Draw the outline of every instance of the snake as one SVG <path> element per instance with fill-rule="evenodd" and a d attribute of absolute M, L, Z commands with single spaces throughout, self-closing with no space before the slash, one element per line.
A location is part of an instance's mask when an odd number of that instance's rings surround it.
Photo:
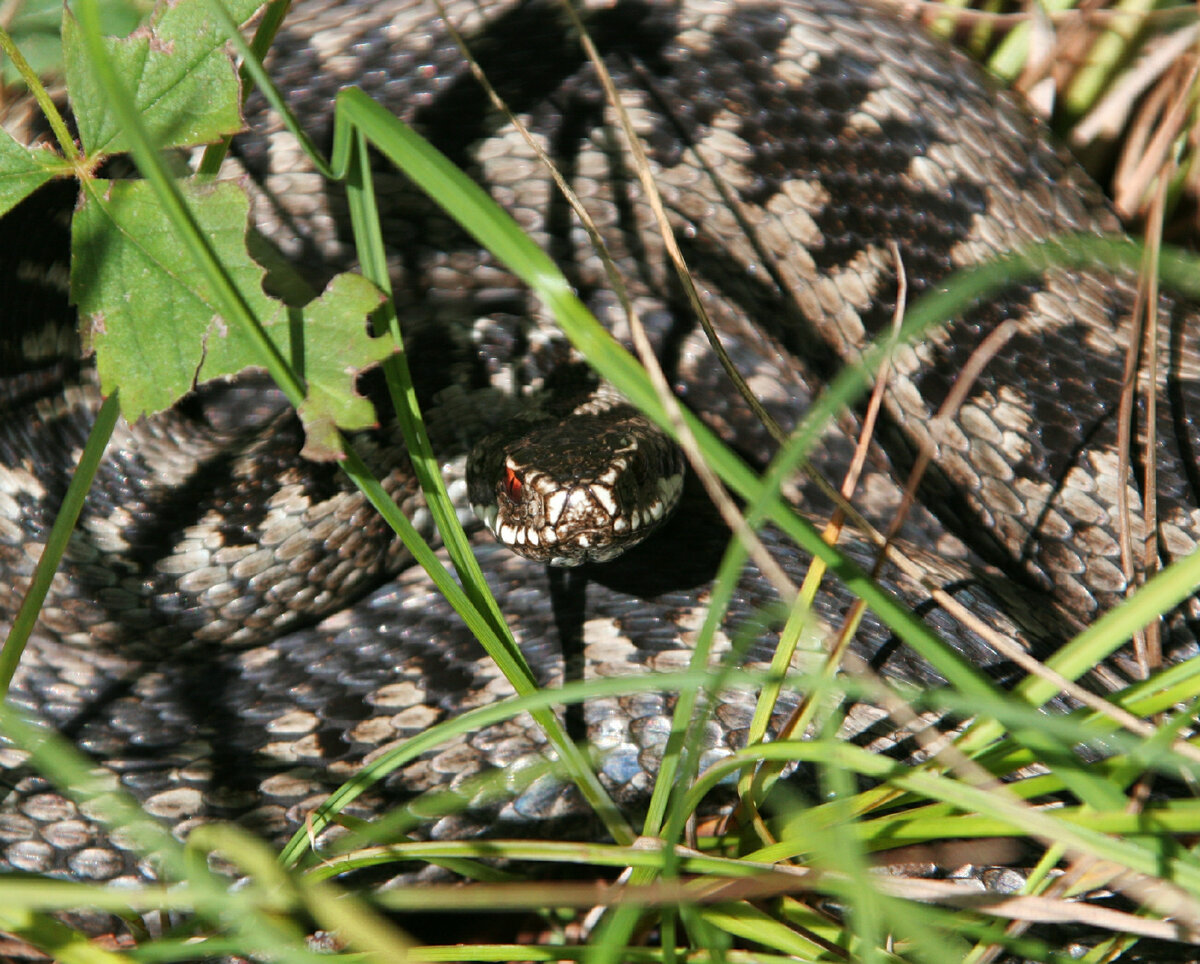
<path fill-rule="evenodd" d="M 212 819 L 234 820 L 277 843 L 289 838 L 331 791 L 392 745 L 513 692 L 453 609 L 334 466 L 306 463 L 298 421 L 260 377 L 203 387 L 169 413 L 118 426 L 8 700 L 69 738 L 105 776 L 178 834 Z M 612 0 L 580 11 L 635 130 L 678 247 L 730 361 L 785 432 L 894 322 L 903 281 L 908 305 L 937 292 L 955 272 L 1057 235 L 1118 236 L 1122 227 L 1097 187 L 1014 96 L 996 90 L 972 63 L 894 12 L 867 0 Z M 1139 383 L 1154 400 L 1155 530 L 1144 528 L 1146 448 L 1122 461 L 1120 395 L 1139 291 L 1133 271 L 1053 263 L 995 287 L 892 359 L 854 508 L 881 530 L 900 512 L 904 480 L 922 451 L 933 456 L 897 537 L 917 569 L 884 566 L 878 584 L 907 603 L 961 657 L 1005 684 L 1020 672 L 979 623 L 1036 655 L 1048 654 L 1146 578 L 1144 562 L 1122 563 L 1121 504 L 1130 508 L 1132 538 L 1164 565 L 1193 551 L 1199 534 L 1196 304 L 1165 292 L 1156 307 L 1161 336 Z M 521 455 L 528 402 L 577 360 L 545 310 L 499 262 L 394 170 L 378 166 L 376 191 L 405 345 L 436 449 L 465 512 L 472 501 L 509 549 L 476 524 L 470 538 L 485 577 L 540 685 L 685 668 L 730 534 L 674 448 L 653 477 L 618 418 L 643 418 L 602 387 L 585 402 L 593 436 L 610 434 L 647 482 L 650 502 L 625 509 L 608 462 L 573 494 L 542 487 L 556 472 Z M 368 5 L 301 0 L 278 34 L 267 67 L 317 144 L 331 141 L 333 93 L 353 83 L 411 124 L 493 196 L 559 265 L 577 295 L 622 342 L 630 322 L 593 242 L 545 170 L 547 153 L 595 222 L 675 396 L 751 466 L 765 470 L 778 445 L 724 373 L 674 268 L 616 112 L 563 9 L 544 0 L 386 0 Z M 47 221 L 36 197 L 3 220 L 5 330 L 22 334 L 1 358 L 6 416 L 0 435 L 0 612 L 11 621 L 100 399 L 86 364 L 31 350 L 33 330 L 74 313 L 45 264 L 63 220 Z M 519 773 L 547 759 L 546 735 L 523 715 L 458 736 L 397 769 L 347 806 L 347 816 L 369 818 L 425 792 L 456 789 L 469 799 L 430 830 L 438 838 L 596 833 L 581 793 L 559 774 L 542 774 L 501 802 L 475 789 L 487 772 Z M 252 192 L 255 227 L 317 285 L 354 262 L 343 193 L 318 179 L 266 101 L 252 95 L 225 171 Z M 153 879 L 156 870 L 9 746 L 1 748 L 0 866 L 115 885 Z M 630 814 L 645 806 L 670 728 L 673 694 L 639 691 L 587 700 L 577 714 L 606 792 Z M 746 565 L 717 636 L 716 655 L 736 650 L 745 666 L 766 667 L 778 638 L 776 590 L 757 564 Z M 944 676 L 868 610 L 851 649 L 884 677 L 934 687 Z M 387 422 L 356 439 L 392 497 L 423 532 L 432 530 L 397 430 Z M 746 741 L 754 696 L 736 688 L 712 694 L 700 741 L 703 764 L 726 758 Z M 590 533 L 563 570 L 539 553 L 583 503 L 645 537 L 622 553 Z M 863 409 L 842 412 L 810 455 L 816 473 L 838 479 L 851 457 Z M 844 738 L 890 753 L 912 741 L 902 725 L 865 703 L 846 719 Z M 840 579 L 826 578 L 813 604 L 814 635 L 838 624 L 855 599 Z M 1163 625 L 1164 659 L 1195 655 L 1194 599 Z M 763 530 L 764 550 L 799 581 L 811 558 L 780 530 Z M 938 412 L 987 337 L 1006 333 L 948 418 Z M 803 476 L 786 493 L 804 517 L 828 519 L 828 493 Z M 853 530 L 839 544 L 844 558 L 865 570 L 875 564 L 877 543 Z M 1136 658 L 1120 652 L 1098 669 L 1097 687 L 1139 675 Z M 526 133 L 494 108 L 459 47 L 459 37 Z M 499 512 L 532 492 L 540 501 L 527 528 Z M 577 461 L 573 441 L 551 435 L 550 451 Z M 335 825 L 315 838 L 318 853 L 345 832 Z M 778 714 L 790 712 L 800 696 L 783 692 Z"/>

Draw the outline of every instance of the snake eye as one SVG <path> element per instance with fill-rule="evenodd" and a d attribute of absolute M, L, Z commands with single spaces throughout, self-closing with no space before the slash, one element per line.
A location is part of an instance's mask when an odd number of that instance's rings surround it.
<path fill-rule="evenodd" d="M 504 492 L 506 496 L 512 503 L 520 503 L 523 488 L 523 484 L 518 476 L 511 467 L 506 466 L 504 470 Z"/>

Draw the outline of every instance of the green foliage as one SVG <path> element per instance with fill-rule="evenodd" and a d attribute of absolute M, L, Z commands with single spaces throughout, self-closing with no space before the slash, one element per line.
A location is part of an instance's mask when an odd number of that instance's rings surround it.
<path fill-rule="evenodd" d="M 390 355 L 390 343 L 370 336 L 366 317 L 378 307 L 381 296 L 360 276 L 339 276 L 308 309 L 286 304 L 263 293 L 264 272 L 247 252 L 249 202 L 241 188 L 193 177 L 171 182 L 174 205 L 165 204 L 154 181 L 107 181 L 92 174 L 112 155 L 134 149 L 141 163 L 161 166 L 157 153 L 213 142 L 240 129 L 240 80 L 228 53 L 226 17 L 242 22 L 258 8 L 257 0 L 240 0 L 221 11 L 205 0 L 185 0 L 158 8 L 148 24 L 121 41 L 87 33 L 68 9 L 62 15 L 64 73 L 83 152 L 70 140 L 48 99 L 42 102 L 58 135 L 62 154 L 22 148 L 6 135 L 0 136 L 0 211 L 8 209 L 51 177 L 73 174 L 81 180 L 82 203 L 72 226 L 72 297 L 80 308 L 86 344 L 95 351 L 103 392 L 119 394 L 122 413 L 130 420 L 165 409 L 197 385 L 253 367 L 283 370 L 282 357 L 291 367 L 290 385 L 307 433 L 306 456 L 317 459 L 342 459 L 338 430 L 357 430 L 375 423 L 375 414 L 354 389 L 356 375 Z M 84 4 L 84 13 L 95 14 L 94 4 Z"/>
<path fill-rule="evenodd" d="M 241 128 L 239 105 L 240 82 L 228 55 L 224 31 L 206 3 L 194 0 L 159 6 L 148 24 L 124 39 L 107 38 L 103 43 L 104 55 L 117 72 L 145 130 L 159 148 L 192 146 L 210 142 Z M 128 135 L 111 99 L 97 82 L 76 18 L 68 11 L 63 16 L 63 51 L 65 72 L 72 108 L 86 155 L 96 158 L 130 150 Z M 259 0 L 228 0 L 228 13 L 241 23 L 261 5 Z"/>
<path fill-rule="evenodd" d="M 52 156 L 41 152 L 32 152 L 21 146 L 4 130 L 0 128 L 0 217 L 32 192 L 55 176 L 55 168 L 62 165 L 54 165 Z"/>
<path fill-rule="evenodd" d="M 247 333 L 222 319 L 220 305 L 205 279 L 196 277 L 189 253 L 177 243 L 177 232 L 146 181 L 87 180 L 82 204 L 73 220 L 72 300 L 78 305 L 86 341 L 96 353 L 102 390 L 107 394 L 120 389 L 123 413 L 130 419 L 164 410 L 201 382 L 239 373 L 257 356 Z M 340 453 L 335 427 L 357 431 L 376 422 L 372 406 L 355 391 L 355 375 L 392 353 L 387 339 L 347 336 L 346 317 L 363 319 L 380 305 L 379 291 L 358 274 L 337 276 L 323 295 L 305 307 L 295 309 L 263 293 L 265 270 L 251 259 L 245 244 L 250 201 L 233 183 L 191 179 L 179 182 L 185 198 L 235 289 L 282 355 L 290 360 L 307 388 L 300 412 L 308 433 L 306 456 L 325 459 Z"/>
<path fill-rule="evenodd" d="M 12 17 L 6 23 L 9 34 L 19 47 L 35 75 L 42 78 L 61 77 L 63 63 L 62 38 L 63 0 L 26 0 L 6 8 L 6 14 L 12 12 Z M 143 0 L 105 0 L 100 7 L 104 33 L 121 36 L 131 32 L 153 5 Z M 0 77 L 5 85 L 15 85 L 23 82 L 20 72 L 10 63 L 4 63 L 0 71 Z"/>

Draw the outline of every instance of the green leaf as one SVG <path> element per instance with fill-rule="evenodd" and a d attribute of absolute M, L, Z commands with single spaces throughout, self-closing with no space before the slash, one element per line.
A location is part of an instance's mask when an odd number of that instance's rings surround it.
<path fill-rule="evenodd" d="M 0 216 L 5 213 L 53 176 L 54 164 L 39 163 L 38 153 L 44 154 L 45 160 L 53 162 L 54 158 L 47 152 L 30 151 L 19 144 L 4 130 L 0 128 Z"/>
<path fill-rule="evenodd" d="M 210 286 L 181 242 L 146 181 L 90 181 L 84 185 L 83 203 L 72 224 L 72 298 L 79 307 L 85 343 L 95 351 L 103 393 L 120 389 L 122 413 L 130 420 L 165 409 L 200 382 L 233 375 L 261 362 L 252 342 L 240 329 L 226 322 Z M 267 296 L 263 289 L 265 270 L 250 257 L 246 246 L 249 200 L 236 184 L 194 180 L 180 181 L 186 201 L 243 302 L 260 321 L 271 340 L 306 379 L 306 396 L 300 412 L 307 433 L 306 456 L 321 459 L 339 458 L 341 451 L 334 429 L 358 430 L 376 423 L 370 404 L 354 390 L 357 373 L 388 356 L 391 342 L 368 335 L 367 316 L 381 303 L 378 289 L 358 275 L 336 277 L 323 296 L 301 310 Z"/>
<path fill-rule="evenodd" d="M 334 278 L 323 295 L 307 307 L 305 313 L 305 366 L 306 398 L 298 410 L 307 438 L 302 454 L 309 458 L 320 458 L 323 451 L 341 451 L 336 429 L 358 430 L 375 424 L 375 412 L 370 402 L 354 390 L 356 373 L 384 360 L 393 350 L 389 338 L 347 338 L 346 313 L 365 316 L 377 309 L 382 299 L 377 288 L 360 275 L 345 273 Z"/>
<path fill-rule="evenodd" d="M 62 39 L 63 0 L 26 0 L 15 7 L 15 13 L 6 25 L 14 41 L 19 47 L 36 74 L 41 77 L 61 76 L 63 66 Z M 152 5 L 144 0 L 105 0 L 100 9 L 102 28 L 109 34 L 122 35 L 134 29 Z M 0 74 L 5 84 L 16 85 L 22 83 L 20 75 L 10 62 L 5 61 L 0 68 Z"/>
<path fill-rule="evenodd" d="M 223 25 L 214 17 L 207 0 L 182 0 L 175 4 L 160 5 L 150 22 L 124 39 L 104 39 L 106 55 L 133 96 L 134 104 L 155 143 L 161 148 L 204 144 L 241 129 L 242 121 L 237 104 L 240 87 L 237 74 L 227 49 Z M 129 150 L 127 140 L 111 104 L 101 91 L 90 68 L 79 24 L 69 11 L 63 14 L 64 63 L 72 106 L 85 152 L 92 157 Z M 260 4 L 260 0 L 226 0 L 231 17 L 242 23 Z"/>

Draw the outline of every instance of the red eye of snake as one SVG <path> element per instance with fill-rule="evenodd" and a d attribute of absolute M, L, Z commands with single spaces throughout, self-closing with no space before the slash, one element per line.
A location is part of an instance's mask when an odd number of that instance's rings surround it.
<path fill-rule="evenodd" d="M 504 472 L 504 492 L 508 499 L 514 503 L 520 503 L 523 488 L 523 484 L 518 476 L 511 468 L 506 466 Z"/>

